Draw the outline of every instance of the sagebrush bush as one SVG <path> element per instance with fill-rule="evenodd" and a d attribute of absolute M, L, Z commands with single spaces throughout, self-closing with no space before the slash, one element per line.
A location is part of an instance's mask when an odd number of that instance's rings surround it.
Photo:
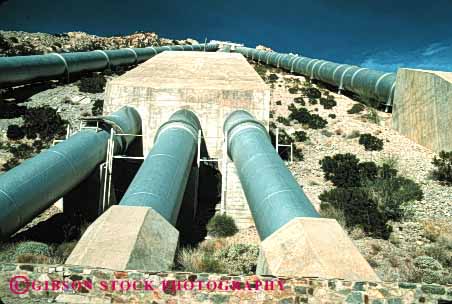
<path fill-rule="evenodd" d="M 48 106 L 30 109 L 23 115 L 24 123 L 22 128 L 25 132 L 26 136 L 30 139 L 34 139 L 38 136 L 45 141 L 49 141 L 57 136 L 61 136 L 65 135 L 66 131 L 67 121 L 63 120 L 60 116 L 56 111 L 56 110 Z"/>
<path fill-rule="evenodd" d="M 179 264 L 181 265 L 184 271 L 197 273 L 201 272 L 218 273 L 223 273 L 224 269 L 220 263 L 219 259 L 216 259 L 213 253 L 200 250 L 196 248 L 194 249 L 189 248 L 187 249 L 183 249 L 179 252 L 178 259 Z"/>
<path fill-rule="evenodd" d="M 319 162 L 324 173 L 324 178 L 327 180 L 332 182 L 335 186 L 342 187 L 355 187 L 360 186 L 360 182 L 359 159 L 353 154 L 348 153 L 346 154 L 337 154 L 332 157 L 327 156 Z"/>
<path fill-rule="evenodd" d="M 335 119 L 336 118 L 336 114 L 331 113 L 331 114 L 328 115 L 328 117 L 332 118 L 330 119 Z"/>
<path fill-rule="evenodd" d="M 306 132 L 304 131 L 295 131 L 293 134 L 295 141 L 299 142 L 303 142 L 307 140 L 309 138 Z"/>
<path fill-rule="evenodd" d="M 310 105 L 316 105 L 318 102 L 318 100 L 314 98 L 309 98 L 308 101 Z"/>
<path fill-rule="evenodd" d="M 249 244 L 233 243 L 227 239 L 213 239 L 209 240 L 206 240 L 199 244 L 199 246 L 195 248 L 185 248 L 179 251 L 177 258 L 177 261 L 184 271 L 195 272 L 206 272 L 244 274 L 254 273 L 256 268 L 258 253 L 258 246 Z"/>
<path fill-rule="evenodd" d="M 310 99 L 316 99 L 321 98 L 321 91 L 316 88 L 312 87 L 308 87 L 306 88 L 302 88 L 302 93 L 307 97 Z"/>
<path fill-rule="evenodd" d="M 452 151 L 446 152 L 447 151 L 442 151 L 439 153 L 439 157 L 434 156 L 432 163 L 436 168 L 433 172 L 433 177 L 436 179 L 449 185 L 452 185 Z"/>
<path fill-rule="evenodd" d="M 305 102 L 303 98 L 304 97 L 297 97 L 292 100 L 296 103 L 302 105 L 300 106 L 305 106 L 306 103 Z"/>
<path fill-rule="evenodd" d="M 337 154 L 332 157 L 328 156 L 321 160 L 320 163 L 325 179 L 330 181 L 337 187 L 331 190 L 323 192 L 319 197 L 322 202 L 321 209 L 333 207 L 344 212 L 346 227 L 351 228 L 358 226 L 363 229 L 367 234 L 379 237 L 388 238 L 391 230 L 387 223 L 391 220 L 396 221 L 402 218 L 405 204 L 414 200 L 420 200 L 424 197 L 422 190 L 418 184 L 407 178 L 398 175 L 397 170 L 385 163 L 379 166 L 373 162 L 360 162 L 355 155 L 349 153 L 345 154 Z"/>
<path fill-rule="evenodd" d="M 293 119 L 297 121 L 302 124 L 305 124 L 309 126 L 309 128 L 316 129 L 320 129 L 324 128 L 327 124 L 327 121 L 323 119 L 323 118 L 316 114 L 311 114 L 306 108 L 302 107 L 300 109 L 296 109 L 292 110 L 290 116 L 289 114 L 289 119 Z"/>
<path fill-rule="evenodd" d="M 28 254 L 35 255 L 50 256 L 50 250 L 48 245 L 43 243 L 31 241 L 26 241 L 28 242 L 23 242 L 18 244 L 16 247 L 15 251 L 15 255 L 16 257 L 22 255 Z"/>
<path fill-rule="evenodd" d="M 324 108 L 325 109 L 331 109 L 337 105 L 337 103 L 334 99 L 334 97 L 332 98 L 331 99 L 332 95 L 331 95 L 327 97 L 329 98 L 320 98 L 320 102 L 319 102 Z"/>
<path fill-rule="evenodd" d="M 219 252 L 218 257 L 222 262 L 229 273 L 240 274 L 246 274 L 255 273 L 257 264 L 257 260 L 259 252 L 258 246 L 250 244 L 234 244 L 223 249 Z"/>
<path fill-rule="evenodd" d="M 358 104 L 354 104 L 347 112 L 347 113 L 352 114 L 356 114 L 360 113 L 365 110 L 365 106 L 362 104 L 356 103 Z"/>
<path fill-rule="evenodd" d="M 93 116 L 98 116 L 102 115 L 103 111 L 103 108 L 104 100 L 100 99 L 96 99 L 93 104 L 91 111 Z"/>
<path fill-rule="evenodd" d="M 271 73 L 268 77 L 269 82 L 270 82 L 272 83 L 277 81 L 279 77 L 275 74 L 273 73 Z"/>
<path fill-rule="evenodd" d="M 278 100 L 277 102 L 276 100 L 276 105 L 281 105 L 282 104 L 280 100 Z"/>
<path fill-rule="evenodd" d="M 224 237 L 231 236 L 238 232 L 238 229 L 232 217 L 225 214 L 217 214 L 211 218 L 207 225 L 207 230 L 210 235 L 217 237 Z"/>
<path fill-rule="evenodd" d="M 13 124 L 14 125 L 9 125 L 7 131 L 7 138 L 11 140 L 19 140 L 24 138 L 25 136 L 25 134 L 23 130 L 20 126 Z"/>
<path fill-rule="evenodd" d="M 79 84 L 78 83 L 79 90 L 82 92 L 95 93 L 102 93 L 104 90 L 106 84 L 106 80 L 104 76 L 101 74 L 93 74 L 92 76 L 88 77 L 82 77 Z"/>
<path fill-rule="evenodd" d="M 290 120 L 287 119 L 287 118 L 280 116 L 278 117 L 277 118 L 277 122 L 281 123 L 286 126 L 289 126 L 290 124 Z"/>
<path fill-rule="evenodd" d="M 361 134 L 359 138 L 359 144 L 363 145 L 366 151 L 378 151 L 383 149 L 383 140 L 380 139 L 368 133 L 364 133 L 366 134 Z"/>

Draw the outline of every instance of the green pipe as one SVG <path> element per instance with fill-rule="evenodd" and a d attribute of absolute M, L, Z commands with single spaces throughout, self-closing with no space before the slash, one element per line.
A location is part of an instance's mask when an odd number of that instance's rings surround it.
<path fill-rule="evenodd" d="M 319 217 L 319 215 L 277 153 L 271 143 L 270 138 L 264 126 L 259 123 L 252 115 L 245 111 L 239 109 L 228 116 L 224 124 L 224 132 L 227 139 L 228 154 L 234 163 L 260 237 L 262 241 L 285 224 L 297 217 Z"/>
<path fill-rule="evenodd" d="M 0 87 L 10 87 L 30 83 L 36 81 L 58 79 L 64 77 L 69 78 L 73 73 L 102 71 L 110 67 L 134 65 L 145 61 L 157 54 L 167 50 L 174 51 L 217 51 L 218 45 L 214 44 L 199 44 L 197 45 L 177 45 L 158 47 L 134 48 L 129 48 L 114 50 L 100 50 L 85 52 L 80 52 L 25 56 L 4 57 L 0 57 Z"/>
<path fill-rule="evenodd" d="M 176 223 L 186 186 L 197 149 L 198 133 L 200 126 L 199 120 L 193 112 L 184 109 L 176 112 L 171 116 L 169 120 L 160 127 L 155 138 L 154 145 L 130 185 L 119 204 L 131 206 L 142 206 L 151 207 L 165 218 L 169 222 L 174 226 Z"/>
<path fill-rule="evenodd" d="M 18 166 L 0 175 L 0 224 L 0 239 L 5 239 L 18 230 L 85 179 L 99 164 L 105 160 L 107 152 L 107 143 L 110 137 L 110 129 L 113 128 L 117 132 L 131 134 L 139 134 L 141 130 L 141 120 L 137 111 L 131 107 L 124 107 L 108 116 L 102 117 L 101 130 L 84 129 L 62 142 L 25 161 Z M 134 138 L 134 136 L 128 136 L 120 137 L 114 137 L 115 144 L 114 154 L 124 153 Z"/>
<path fill-rule="evenodd" d="M 350 91 L 379 101 L 387 107 L 392 106 L 393 98 L 395 89 L 396 73 L 387 73 L 362 67 L 344 64 L 338 64 L 333 62 L 288 54 L 259 50 L 243 47 L 237 47 L 235 51 L 255 61 L 267 64 L 306 76 L 312 79 L 316 79 L 338 87 L 339 91 L 344 90 Z"/>

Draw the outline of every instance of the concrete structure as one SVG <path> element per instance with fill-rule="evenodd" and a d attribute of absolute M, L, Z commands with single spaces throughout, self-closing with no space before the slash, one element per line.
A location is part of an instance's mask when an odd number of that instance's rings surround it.
<path fill-rule="evenodd" d="M 452 132 L 449 130 L 452 125 L 452 73 L 448 72 L 433 71 L 409 69 L 399 69 L 397 75 L 397 85 L 395 91 L 392 120 L 392 127 L 399 132 L 416 142 L 436 152 L 443 150 L 448 151 L 452 150 Z"/>
<path fill-rule="evenodd" d="M 182 52 L 173 52 L 167 51 L 156 56 L 134 69 L 115 79 L 107 84 L 104 109 L 105 113 L 109 113 L 125 104 L 135 107 L 140 113 L 142 120 L 144 155 L 148 153 L 153 144 L 153 139 L 158 128 L 161 124 L 167 121 L 171 114 L 182 108 L 192 110 L 200 119 L 209 158 L 223 158 L 223 123 L 227 115 L 236 109 L 244 109 L 251 113 L 268 128 L 270 91 L 263 81 L 242 55 L 234 53 Z M 226 175 L 223 179 L 226 183 L 225 191 L 227 195 L 223 198 L 226 213 L 234 217 L 239 227 L 243 228 L 252 225 L 253 221 L 234 167 L 233 163 L 229 161 L 226 166 L 219 164 L 220 171 L 226 171 Z"/>
<path fill-rule="evenodd" d="M 178 242 L 179 232 L 158 213 L 149 207 L 121 206 L 116 205 L 111 207 L 92 224 L 88 228 L 65 263 L 71 265 L 80 265 L 121 270 L 131 269 L 151 271 L 159 271 L 171 269 Z"/>
<path fill-rule="evenodd" d="M 256 274 L 268 274 L 282 276 L 334 278 L 339 278 L 347 280 L 360 280 L 379 281 L 379 278 L 335 219 L 298 217 L 292 220 L 261 242 Z"/>

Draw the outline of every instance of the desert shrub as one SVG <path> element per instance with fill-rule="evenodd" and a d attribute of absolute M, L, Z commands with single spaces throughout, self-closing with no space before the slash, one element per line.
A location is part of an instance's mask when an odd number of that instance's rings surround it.
<path fill-rule="evenodd" d="M 20 106 L 14 103 L 4 103 L 0 101 L 0 109 L 1 107 L 0 115 L 0 119 L 9 119 L 19 117 L 25 114 L 27 109 L 25 106 Z"/>
<path fill-rule="evenodd" d="M 15 158 L 10 158 L 3 164 L 2 169 L 5 171 L 11 170 L 12 169 L 18 165 L 20 164 L 19 160 Z"/>
<path fill-rule="evenodd" d="M 328 98 L 320 98 L 320 102 L 319 102 L 324 108 L 325 109 L 331 109 L 337 105 L 337 103 L 334 99 Z"/>
<path fill-rule="evenodd" d="M 294 94 L 295 94 L 299 93 L 299 88 L 297 87 L 292 87 L 288 89 L 289 93 Z"/>
<path fill-rule="evenodd" d="M 218 257 L 224 263 L 225 269 L 227 269 L 228 273 L 241 274 L 247 274 L 256 272 L 257 261 L 259 250 L 258 246 L 251 244 L 233 244 L 223 249 L 219 252 Z"/>
<path fill-rule="evenodd" d="M 101 74 L 93 74 L 92 76 L 88 77 L 82 77 L 79 84 L 78 83 L 79 90 L 82 92 L 95 93 L 102 93 L 106 84 L 106 80 L 105 77 Z"/>
<path fill-rule="evenodd" d="M 282 104 L 280 100 L 278 100 L 277 102 L 276 100 L 276 105 L 281 105 Z"/>
<path fill-rule="evenodd" d="M 22 255 L 28 254 L 35 255 L 50 256 L 50 252 L 49 247 L 48 245 L 43 243 L 31 241 L 27 241 L 29 242 L 24 242 L 20 243 L 16 246 L 15 253 L 15 257 Z"/>
<path fill-rule="evenodd" d="M 289 145 L 290 144 L 293 142 L 293 138 L 283 129 L 279 129 L 279 136 L 278 140 L 279 144 Z M 270 136 L 272 144 L 272 145 L 276 147 L 276 134 L 274 130 L 275 129 L 270 129 Z"/>
<path fill-rule="evenodd" d="M 351 228 L 357 226 L 362 228 L 367 234 L 379 237 L 388 238 L 391 230 L 387 223 L 391 220 L 397 221 L 402 218 L 405 204 L 414 200 L 422 200 L 423 192 L 418 184 L 411 180 L 401 176 L 397 176 L 397 170 L 386 164 L 378 166 L 373 162 L 360 162 L 355 155 L 348 153 L 346 154 L 337 154 L 332 157 L 328 156 L 321 160 L 320 163 L 325 179 L 330 181 L 337 187 L 331 190 L 323 192 L 319 197 L 322 202 L 321 209 L 334 207 L 344 212 L 346 227 Z"/>
<path fill-rule="evenodd" d="M 434 258 L 441 263 L 444 267 L 451 268 L 452 266 L 452 235 L 450 232 L 448 233 L 441 231 L 441 234 L 437 238 L 435 242 L 430 244 L 424 248 L 425 254 Z"/>
<path fill-rule="evenodd" d="M 289 104 L 288 109 L 288 110 L 292 112 L 297 110 L 297 108 L 293 103 Z"/>
<path fill-rule="evenodd" d="M 331 113 L 331 114 L 328 115 L 328 117 L 332 118 L 330 119 L 335 119 L 336 118 L 336 114 Z"/>
<path fill-rule="evenodd" d="M 225 272 L 219 260 L 215 257 L 213 252 L 208 251 L 204 251 L 196 248 L 193 249 L 189 248 L 184 248 L 179 252 L 177 260 L 179 264 L 180 264 L 184 271 L 197 273 L 201 272 L 220 273 Z"/>
<path fill-rule="evenodd" d="M 20 159 L 25 159 L 29 158 L 34 155 L 35 150 L 34 147 L 24 143 L 17 145 L 11 145 L 9 148 L 9 152 L 12 153 L 15 158 Z"/>
<path fill-rule="evenodd" d="M 366 151 L 378 151 L 383 149 L 383 140 L 380 139 L 368 133 L 364 134 L 361 134 L 359 140 L 359 144 L 363 145 Z"/>
<path fill-rule="evenodd" d="M 300 106 L 305 106 L 305 102 L 303 98 L 301 97 L 297 97 L 292 100 L 296 103 L 302 105 Z"/>
<path fill-rule="evenodd" d="M 346 220 L 345 215 L 343 210 L 336 208 L 331 205 L 327 204 L 329 205 L 324 205 L 320 210 L 320 215 L 325 218 L 331 218 L 336 220 L 341 226 L 345 228 L 346 226 Z"/>
<path fill-rule="evenodd" d="M 96 99 L 93 104 L 91 111 L 93 116 L 98 116 L 102 115 L 103 111 L 103 108 L 104 100 L 100 99 Z"/>
<path fill-rule="evenodd" d="M 335 134 L 327 130 L 323 130 L 322 129 L 321 134 L 327 137 L 330 137 L 334 135 Z"/>
<path fill-rule="evenodd" d="M 439 153 L 439 157 L 434 156 L 432 163 L 436 168 L 433 172 L 433 177 L 439 181 L 443 182 L 449 185 L 452 185 L 452 151 L 446 152 L 447 151 L 442 151 Z"/>
<path fill-rule="evenodd" d="M 8 139 L 12 140 L 16 140 L 23 139 L 25 136 L 25 134 L 23 130 L 20 126 L 13 124 L 14 125 L 9 125 L 7 131 L 7 135 Z"/>
<path fill-rule="evenodd" d="M 210 220 L 207 225 L 207 230 L 210 235 L 217 237 L 224 237 L 231 236 L 238 232 L 238 229 L 232 217 L 229 216 L 225 214 L 218 214 L 213 217 Z"/>
<path fill-rule="evenodd" d="M 380 118 L 377 111 L 375 109 L 371 108 L 370 107 L 369 112 L 367 115 L 364 116 L 368 119 L 367 120 L 376 124 L 379 124 L 380 120 Z"/>
<path fill-rule="evenodd" d="M 425 256 L 420 256 L 416 257 L 413 261 L 414 269 L 414 276 L 413 280 L 418 281 L 429 283 L 443 283 L 443 278 L 444 274 L 442 265 L 438 261 L 432 257 L 423 255 Z"/>
<path fill-rule="evenodd" d="M 357 103 L 358 104 L 354 104 L 347 112 L 347 113 L 352 114 L 356 114 L 360 113 L 365 110 L 365 106 L 363 104 Z"/>
<path fill-rule="evenodd" d="M 24 121 L 23 128 L 27 137 L 31 139 L 35 139 L 38 135 L 43 141 L 48 141 L 52 139 L 56 136 L 60 136 L 66 133 L 66 129 L 67 121 L 63 120 L 60 116 L 56 111 L 56 110 L 48 106 L 37 108 L 33 108 L 26 112 L 23 117 Z"/>
<path fill-rule="evenodd" d="M 332 182 L 335 186 L 342 187 L 356 187 L 360 185 L 359 168 L 359 159 L 353 154 L 348 153 L 346 154 L 337 154 L 332 157 L 327 156 L 319 162 L 324 173 L 324 178 L 327 180 Z"/>
<path fill-rule="evenodd" d="M 272 73 L 268 76 L 269 83 L 270 82 L 276 82 L 278 79 L 279 78 L 276 74 Z"/>
<path fill-rule="evenodd" d="M 302 91 L 303 94 L 310 99 L 316 99 L 321 98 L 321 92 L 317 88 L 311 87 L 306 87 L 308 88 L 303 88 Z"/>
<path fill-rule="evenodd" d="M 69 242 L 64 242 L 58 245 L 53 252 L 52 256 L 55 260 L 55 262 L 60 263 L 64 263 L 71 253 L 75 247 L 77 243 L 77 241 L 71 241 Z"/>
<path fill-rule="evenodd" d="M 26 254 L 16 255 L 16 260 L 14 260 L 18 263 L 30 263 L 41 264 L 45 264 L 49 263 L 49 257 L 44 255 Z"/>
<path fill-rule="evenodd" d="M 323 118 L 316 114 L 311 114 L 306 108 L 302 107 L 302 108 L 292 111 L 290 115 L 289 114 L 289 119 L 293 119 L 299 122 L 300 123 L 308 125 L 310 128 L 315 129 L 320 129 L 324 128 L 327 124 L 327 121 L 323 119 Z"/>
<path fill-rule="evenodd" d="M 307 133 L 304 131 L 295 131 L 293 134 L 294 138 L 296 142 L 303 142 L 307 140 L 308 138 Z"/>
<path fill-rule="evenodd" d="M 362 187 L 350 188 L 341 188 L 339 187 L 322 193 L 319 197 L 322 201 L 321 205 L 321 209 L 326 209 L 329 205 L 342 211 L 345 216 L 345 226 L 348 228 L 358 227 L 362 228 L 365 233 L 372 236 L 385 238 L 389 237 L 389 233 L 391 232 L 391 228 L 386 224 L 386 220 L 376 203 L 369 198 L 366 191 Z"/>
<path fill-rule="evenodd" d="M 277 122 L 281 123 L 286 126 L 289 126 L 290 125 L 290 121 L 287 118 L 280 116 L 278 117 L 277 118 Z"/>
<path fill-rule="evenodd" d="M 304 154 L 303 154 L 301 149 L 297 148 L 294 148 L 293 153 L 293 161 L 300 161 L 304 160 Z"/>
<path fill-rule="evenodd" d="M 346 138 L 349 139 L 351 139 L 359 137 L 361 135 L 359 131 L 357 130 L 352 130 L 354 131 L 350 132 L 350 134 L 348 134 Z"/>
<path fill-rule="evenodd" d="M 318 100 L 313 98 L 309 98 L 308 101 L 310 105 L 316 105 L 318 102 Z"/>

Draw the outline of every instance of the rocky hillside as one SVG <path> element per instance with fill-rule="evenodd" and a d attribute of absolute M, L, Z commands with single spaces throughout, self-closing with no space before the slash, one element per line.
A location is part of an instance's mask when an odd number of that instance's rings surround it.
<path fill-rule="evenodd" d="M 49 53 L 54 52 L 70 52 L 111 49 L 131 47 L 161 46 L 175 44 L 197 44 L 198 42 L 192 39 L 178 40 L 167 39 L 159 37 L 156 33 L 150 32 L 139 32 L 124 36 L 102 37 L 92 35 L 82 32 L 70 32 L 62 34 L 31 33 L 16 31 L 0 31 L 0 56 L 32 55 Z"/>

